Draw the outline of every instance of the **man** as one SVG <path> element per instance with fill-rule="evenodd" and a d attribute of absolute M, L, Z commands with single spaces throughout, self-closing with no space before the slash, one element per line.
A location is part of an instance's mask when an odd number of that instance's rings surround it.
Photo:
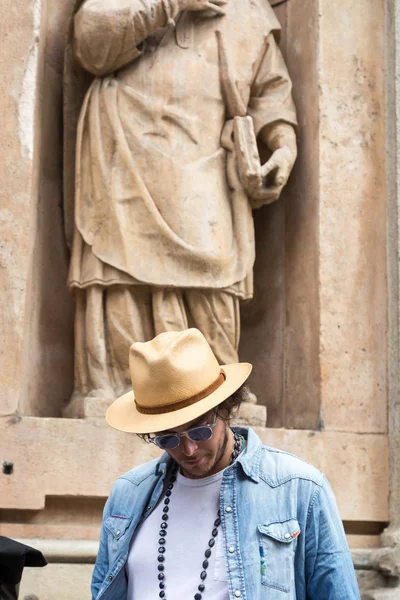
<path fill-rule="evenodd" d="M 75 226 L 69 281 L 76 297 L 75 395 L 113 398 L 130 388 L 128 353 L 131 342 L 146 341 L 164 331 L 179 331 L 193 325 L 204 333 L 220 363 L 236 362 L 240 331 L 239 301 L 249 301 L 253 296 L 252 273 L 255 253 L 252 209 L 277 199 L 288 178 L 296 156 L 296 116 L 291 93 L 292 84 L 277 44 L 280 26 L 267 0 L 85 0 L 74 18 L 74 50 L 79 63 L 95 77 L 82 105 L 77 138 L 75 212 Z M 272 156 L 261 168 L 256 142 L 266 145 Z"/>
<path fill-rule="evenodd" d="M 243 385 L 251 370 L 250 363 L 238 363 L 220 366 L 203 335 L 196 328 L 180 332 L 167 332 L 146 343 L 133 343 L 130 352 L 133 391 L 115 401 L 107 411 L 107 422 L 116 429 L 139 434 L 166 451 L 160 458 L 133 469 L 118 479 L 105 506 L 100 546 L 92 581 L 92 598 L 102 600 L 145 600 L 155 598 L 186 600 L 232 600 L 239 598 L 250 600 L 347 600 L 360 599 L 350 554 L 332 491 L 325 477 L 314 468 L 293 456 L 264 446 L 251 428 L 229 427 L 229 419 L 243 397 Z"/>

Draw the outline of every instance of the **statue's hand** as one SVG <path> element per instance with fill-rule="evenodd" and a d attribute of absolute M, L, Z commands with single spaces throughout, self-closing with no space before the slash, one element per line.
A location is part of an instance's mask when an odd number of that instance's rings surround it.
<path fill-rule="evenodd" d="M 227 3 L 228 0 L 178 0 L 180 11 L 186 10 L 189 11 L 212 11 L 218 15 L 225 15 L 225 12 L 223 8 Z"/>
<path fill-rule="evenodd" d="M 253 208 L 258 208 L 265 204 L 268 204 L 278 199 L 284 186 L 286 185 L 295 161 L 296 155 L 291 147 L 285 146 L 275 150 L 270 158 L 261 168 L 261 176 L 257 187 L 253 188 L 251 195 Z"/>

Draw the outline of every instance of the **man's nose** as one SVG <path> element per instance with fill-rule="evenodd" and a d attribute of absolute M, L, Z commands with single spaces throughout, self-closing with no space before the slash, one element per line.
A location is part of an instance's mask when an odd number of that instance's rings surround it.
<path fill-rule="evenodd" d="M 180 449 L 182 453 L 186 456 L 192 456 L 197 449 L 197 443 L 191 440 L 187 437 L 183 435 L 180 439 Z"/>

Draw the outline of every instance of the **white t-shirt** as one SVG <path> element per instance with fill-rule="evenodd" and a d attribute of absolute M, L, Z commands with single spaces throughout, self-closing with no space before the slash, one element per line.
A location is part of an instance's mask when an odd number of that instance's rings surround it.
<path fill-rule="evenodd" d="M 210 557 L 206 580 L 202 582 L 199 575 L 203 570 L 202 565 L 218 512 L 221 481 L 223 476 L 222 471 L 214 475 L 200 479 L 189 479 L 178 473 L 170 498 L 164 567 L 166 598 L 180 598 L 188 600 L 193 599 L 200 583 L 204 583 L 207 600 L 229 600 L 223 547 L 222 526 L 219 526 L 217 538 Z M 134 536 L 126 567 L 128 579 L 128 591 L 127 600 L 143 600 L 159 598 L 158 562 L 159 534 L 164 505 L 164 496 L 151 514 L 137 530 Z"/>

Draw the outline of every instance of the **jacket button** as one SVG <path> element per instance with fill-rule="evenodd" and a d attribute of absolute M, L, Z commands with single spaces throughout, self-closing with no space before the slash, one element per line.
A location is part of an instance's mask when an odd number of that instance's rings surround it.
<path fill-rule="evenodd" d="M 234 553 L 235 549 L 233 546 L 230 546 L 228 549 L 229 553 Z"/>
<path fill-rule="evenodd" d="M 237 598 L 241 597 L 241 592 L 238 590 L 236 590 L 234 594 L 236 598 L 237 596 Z"/>
<path fill-rule="evenodd" d="M 228 513 L 232 512 L 232 508 L 229 506 L 228 506 L 225 508 L 225 512 Z"/>
<path fill-rule="evenodd" d="M 113 580 L 113 576 L 111 575 L 109 575 L 108 578 L 109 581 L 112 581 Z"/>
<path fill-rule="evenodd" d="M 291 537 L 290 533 L 285 533 L 284 536 L 285 539 L 289 539 Z"/>
<path fill-rule="evenodd" d="M 116 533 L 116 535 L 120 535 L 121 531 L 119 530 L 117 530 Z"/>

